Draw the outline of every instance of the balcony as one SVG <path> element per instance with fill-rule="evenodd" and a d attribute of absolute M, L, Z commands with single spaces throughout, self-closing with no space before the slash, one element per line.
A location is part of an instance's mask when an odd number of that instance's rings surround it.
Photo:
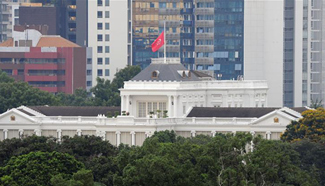
<path fill-rule="evenodd" d="M 167 8 L 160 8 L 159 10 L 159 14 L 162 15 L 180 15 L 180 9 L 176 8 L 169 8 L 171 9 Z"/>
<path fill-rule="evenodd" d="M 193 12 L 193 8 L 184 8 L 180 10 L 180 13 L 183 14 L 192 14 Z"/>

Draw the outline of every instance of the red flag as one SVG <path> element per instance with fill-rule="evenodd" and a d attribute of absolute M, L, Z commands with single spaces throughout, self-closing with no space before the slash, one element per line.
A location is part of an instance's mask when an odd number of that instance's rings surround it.
<path fill-rule="evenodd" d="M 155 41 L 151 44 L 152 50 L 154 52 L 155 52 L 161 47 L 164 45 L 164 32 L 162 32 Z"/>

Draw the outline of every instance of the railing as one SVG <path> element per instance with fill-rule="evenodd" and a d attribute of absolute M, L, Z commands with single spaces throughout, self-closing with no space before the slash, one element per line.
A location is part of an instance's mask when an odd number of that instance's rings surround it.
<path fill-rule="evenodd" d="M 238 125 L 247 125 L 251 123 L 258 118 L 217 118 L 213 117 L 205 118 L 194 118 L 196 117 L 188 118 L 136 118 L 132 116 L 119 116 L 116 118 L 107 118 L 104 116 L 91 117 L 75 116 L 51 116 L 49 117 L 35 117 L 36 120 L 41 123 L 46 124 L 64 123 L 69 124 L 84 124 L 107 125 L 191 125 L 195 124 L 208 125 L 223 125 L 227 124 Z"/>

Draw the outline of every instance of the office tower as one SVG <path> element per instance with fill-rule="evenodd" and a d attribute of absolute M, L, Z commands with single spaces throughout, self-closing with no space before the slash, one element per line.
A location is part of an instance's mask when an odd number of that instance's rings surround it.
<path fill-rule="evenodd" d="M 97 77 L 112 80 L 116 72 L 130 64 L 131 64 L 131 30 L 130 28 L 131 24 L 129 20 L 131 17 L 131 9 L 130 11 L 131 1 L 124 0 L 120 1 L 99 0 L 95 1 L 88 1 L 88 47 L 91 47 L 93 51 L 92 54 L 93 61 L 92 62 L 92 82 L 88 82 L 95 86 Z"/>
<path fill-rule="evenodd" d="M 171 2 L 166 0 L 155 2 L 147 2 L 135 0 L 132 6 L 132 12 L 133 46 L 132 51 L 133 65 L 141 65 L 143 69 L 151 62 L 150 58 L 163 57 L 163 48 L 160 49 L 158 53 L 152 53 L 150 45 L 163 29 L 164 20 L 166 23 L 167 57 L 176 57 L 181 59 L 181 63 L 187 68 L 199 70 L 211 75 L 218 79 L 228 80 L 244 78 L 250 80 L 268 80 L 270 97 L 268 102 L 270 106 L 282 106 L 282 76 L 275 76 L 273 69 L 282 73 L 283 65 L 283 4 L 279 1 L 219 0 L 194 1 L 192 0 Z"/>
<path fill-rule="evenodd" d="M 284 99 L 284 106 L 292 107 L 293 106 L 309 106 L 313 100 L 313 102 L 319 102 L 325 99 L 324 78 L 325 57 L 322 49 L 324 46 L 324 12 L 324 2 L 321 0 L 311 0 L 313 1 L 305 0 L 301 1 L 291 0 L 285 0 L 285 10 L 284 47 L 284 91 L 283 95 Z"/>

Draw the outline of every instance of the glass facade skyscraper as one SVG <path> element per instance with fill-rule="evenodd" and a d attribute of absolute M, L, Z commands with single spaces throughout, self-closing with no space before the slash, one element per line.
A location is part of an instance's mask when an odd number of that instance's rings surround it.
<path fill-rule="evenodd" d="M 164 1 L 150 2 L 146 2 L 138 0 L 134 0 L 132 10 L 133 48 L 132 47 L 133 59 L 133 65 L 139 65 L 143 68 L 150 64 L 152 58 L 163 57 L 163 48 L 154 54 L 151 50 L 151 44 L 163 30 L 164 19 L 166 22 L 167 57 L 179 57 L 186 68 L 204 71 L 220 79 L 233 79 L 243 74 L 243 58 L 244 4 L 244 0 L 207 0 L 203 2 L 190 0 L 181 0 L 177 2 Z"/>

